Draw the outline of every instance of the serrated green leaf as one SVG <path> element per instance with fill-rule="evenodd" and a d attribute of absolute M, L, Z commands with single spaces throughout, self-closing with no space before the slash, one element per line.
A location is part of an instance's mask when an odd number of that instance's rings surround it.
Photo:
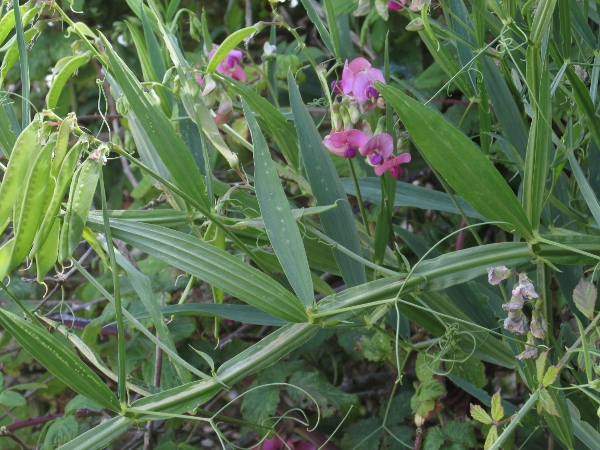
<path fill-rule="evenodd" d="M 430 429 L 427 433 L 424 443 L 424 448 L 428 450 L 439 450 L 444 444 L 446 440 L 446 437 L 443 430 L 440 427 L 436 426 Z"/>
<path fill-rule="evenodd" d="M 471 404 L 470 407 L 470 413 L 472 418 L 484 424 L 491 424 L 493 421 L 489 414 L 479 405 L 475 405 Z"/>
<path fill-rule="evenodd" d="M 75 391 L 89 397 L 106 408 L 117 413 L 122 409 L 116 396 L 89 367 L 82 362 L 71 350 L 66 347 L 45 329 L 0 308 L 0 324 L 36 359 L 50 372 L 65 383 Z"/>
<path fill-rule="evenodd" d="M 437 113 L 397 89 L 380 83 L 375 84 L 386 100 L 393 106 L 409 133 L 412 139 L 432 164 L 456 191 L 460 195 L 485 217 L 493 221 L 505 222 L 497 225 L 507 231 L 529 239 L 533 238 L 532 228 L 519 201 L 503 177 L 473 142 Z M 478 185 L 478 190 L 472 187 Z"/>
<path fill-rule="evenodd" d="M 536 372 L 537 380 L 540 384 L 542 382 L 545 371 L 547 358 L 548 356 L 548 352 L 546 351 L 547 352 L 543 352 L 537 357 L 539 358 L 535 361 L 536 367 Z"/>
<path fill-rule="evenodd" d="M 487 378 L 485 372 L 485 367 L 481 360 L 473 356 L 469 356 L 466 360 L 452 363 L 452 374 L 467 381 L 476 387 L 481 388 L 487 384 Z M 455 355 L 454 359 L 462 359 L 468 355 L 462 353 Z"/>
<path fill-rule="evenodd" d="M 26 400 L 24 396 L 18 393 L 13 391 L 6 390 L 1 392 L 0 393 L 0 404 L 8 408 L 13 408 L 19 406 L 26 405 Z"/>
<path fill-rule="evenodd" d="M 367 419 L 359 420 L 352 424 L 352 426 L 346 428 L 346 430 L 341 441 L 342 448 L 349 449 L 374 450 L 379 450 L 380 446 L 380 442 L 383 436 L 382 422 L 377 418 L 372 417 Z"/>
<path fill-rule="evenodd" d="M 294 373 L 289 381 L 290 384 L 303 390 L 303 391 L 288 386 L 287 392 L 290 397 L 304 408 L 313 409 L 318 407 L 323 418 L 332 417 L 336 412 L 342 415 L 346 413 L 350 408 L 358 403 L 358 396 L 340 391 L 334 386 L 330 384 L 322 373 L 317 371 L 308 372 L 303 371 Z M 314 406 L 313 398 L 318 403 Z M 303 392 L 306 391 L 310 396 Z"/>
<path fill-rule="evenodd" d="M 308 319 L 305 309 L 295 296 L 282 286 L 261 272 L 251 267 L 228 253 L 189 235 L 157 226 L 116 219 L 112 219 L 110 223 L 113 237 L 120 239 L 129 244 L 163 260 L 174 266 L 231 294 L 243 301 L 268 313 L 289 321 L 300 322 Z M 89 217 L 88 226 L 96 231 L 103 231 L 102 219 Z"/>
<path fill-rule="evenodd" d="M 573 290 L 573 300 L 578 309 L 587 317 L 591 320 L 594 316 L 594 311 L 598 297 L 598 291 L 594 284 L 582 278 Z"/>
<path fill-rule="evenodd" d="M 288 75 L 288 83 L 291 103 L 294 120 L 300 142 L 300 146 L 309 182 L 319 205 L 330 205 L 339 203 L 337 209 L 321 214 L 321 222 L 327 235 L 354 253 L 360 255 L 362 251 L 359 241 L 353 214 L 332 162 L 323 144 L 318 131 L 301 97 L 297 84 L 290 71 Z M 367 281 L 364 265 L 334 249 L 334 255 L 346 284 L 350 287 L 362 284 Z"/>
<path fill-rule="evenodd" d="M 67 443 L 77 436 L 79 425 L 76 419 L 71 415 L 68 416 L 60 417 L 53 421 L 51 425 L 48 427 L 42 448 L 42 450 L 53 450 L 59 445 Z"/>
<path fill-rule="evenodd" d="M 559 417 L 560 415 L 558 411 L 555 403 L 553 399 L 545 388 L 540 389 L 540 400 L 542 409 L 550 415 Z"/>
<path fill-rule="evenodd" d="M 266 231 L 274 251 L 293 289 L 304 306 L 310 309 L 314 304 L 314 297 L 309 266 L 300 231 L 290 208 L 289 203 L 270 155 L 269 148 L 252 112 L 245 101 L 243 101 L 244 113 L 251 132 L 254 148 L 255 174 L 255 189 Z"/>
<path fill-rule="evenodd" d="M 504 408 L 502 405 L 501 395 L 501 391 L 499 390 L 492 396 L 491 403 L 491 414 L 494 421 L 499 422 L 504 418 L 505 413 Z"/>
<path fill-rule="evenodd" d="M 491 448 L 493 444 L 497 441 L 499 436 L 498 434 L 498 430 L 497 426 L 492 426 L 488 432 L 484 445 L 484 450 L 487 450 Z"/>
<path fill-rule="evenodd" d="M 548 387 L 552 385 L 556 380 L 560 372 L 560 369 L 556 366 L 552 365 L 550 366 L 549 366 L 543 378 L 541 383 L 544 387 Z"/>
<path fill-rule="evenodd" d="M 456 444 L 460 444 L 465 448 L 475 448 L 477 445 L 474 428 L 468 421 L 459 421 L 455 420 L 447 423 L 444 428 L 444 433 L 447 439 Z"/>

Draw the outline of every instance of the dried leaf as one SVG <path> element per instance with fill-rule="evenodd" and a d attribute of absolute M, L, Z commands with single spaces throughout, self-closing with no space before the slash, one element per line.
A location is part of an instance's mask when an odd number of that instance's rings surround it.
<path fill-rule="evenodd" d="M 578 309 L 588 318 L 593 318 L 595 305 L 597 297 L 597 290 L 594 284 L 583 279 L 582 278 L 573 291 L 573 299 Z"/>

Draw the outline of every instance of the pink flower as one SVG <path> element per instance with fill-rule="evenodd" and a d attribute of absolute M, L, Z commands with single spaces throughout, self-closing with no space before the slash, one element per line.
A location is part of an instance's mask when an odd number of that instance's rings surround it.
<path fill-rule="evenodd" d="M 376 100 L 379 96 L 379 92 L 372 86 L 375 81 L 385 82 L 382 72 L 378 69 L 372 67 L 370 63 L 365 58 L 359 57 L 348 63 L 347 60 L 342 73 L 341 87 L 344 94 L 349 95 L 353 95 L 360 102 L 366 102 L 372 100 Z"/>
<path fill-rule="evenodd" d="M 343 156 L 345 158 L 354 158 L 358 149 L 367 143 L 368 139 L 362 131 L 353 129 L 353 130 L 344 131 L 333 133 L 325 137 L 323 141 L 324 146 L 333 153 L 339 156 Z"/>
<path fill-rule="evenodd" d="M 294 441 L 291 439 L 289 439 L 284 443 L 278 436 L 274 436 L 272 439 L 268 439 L 264 440 L 261 446 L 261 450 L 283 450 L 287 448 L 294 450 L 316 450 L 317 448 L 315 445 L 305 441 L 300 440 Z M 286 439 L 285 434 L 282 439 Z M 258 447 L 254 447 L 254 449 L 258 449 Z"/>
<path fill-rule="evenodd" d="M 388 4 L 388 8 L 395 11 L 403 9 L 406 3 L 406 0 L 390 0 Z"/>
<path fill-rule="evenodd" d="M 218 72 L 231 77 L 239 81 L 244 82 L 246 81 L 246 75 L 241 64 L 243 56 L 242 51 L 234 49 L 228 53 L 226 57 L 219 63 L 216 70 Z M 209 54 L 208 59 L 212 59 L 218 48 L 215 44 L 212 51 Z"/>
<path fill-rule="evenodd" d="M 386 133 L 381 133 L 372 137 L 363 145 L 359 149 L 362 156 L 367 156 L 371 165 L 376 166 L 381 164 L 392 155 L 394 146 L 393 137 Z"/>
<path fill-rule="evenodd" d="M 398 178 L 403 175 L 403 171 L 400 166 L 400 164 L 407 163 L 411 161 L 411 155 L 408 153 L 404 153 L 396 157 L 392 157 L 388 159 L 380 165 L 375 167 L 375 173 L 380 176 L 384 173 L 389 170 L 390 174 L 395 178 Z"/>

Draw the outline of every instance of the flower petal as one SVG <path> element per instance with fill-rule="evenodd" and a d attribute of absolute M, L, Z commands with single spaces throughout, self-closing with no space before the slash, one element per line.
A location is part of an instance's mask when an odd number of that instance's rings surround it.
<path fill-rule="evenodd" d="M 241 65 L 237 65 L 236 69 L 235 69 L 231 75 L 231 77 L 241 82 L 246 82 L 246 75 L 244 70 Z"/>
<path fill-rule="evenodd" d="M 358 148 L 366 144 L 368 140 L 367 136 L 363 132 L 359 130 L 354 129 L 346 132 L 346 139 L 349 145 L 355 148 Z"/>
<path fill-rule="evenodd" d="M 359 57 L 355 59 L 348 65 L 349 68 L 355 75 L 362 71 L 369 69 L 371 67 L 371 63 L 363 57 Z"/>
<path fill-rule="evenodd" d="M 339 84 L 343 93 L 349 96 L 352 92 L 352 88 L 354 81 L 354 75 L 348 66 L 346 60 L 342 74 L 342 78 Z"/>
<path fill-rule="evenodd" d="M 393 138 L 389 134 L 385 133 L 380 133 L 370 138 L 367 143 L 360 147 L 359 152 L 360 150 L 361 155 L 366 156 L 376 151 L 383 156 L 384 159 L 387 159 L 393 152 Z"/>

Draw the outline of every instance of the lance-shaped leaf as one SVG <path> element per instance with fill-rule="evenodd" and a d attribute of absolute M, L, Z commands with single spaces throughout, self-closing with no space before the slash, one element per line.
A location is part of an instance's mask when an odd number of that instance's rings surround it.
<path fill-rule="evenodd" d="M 406 127 L 412 139 L 432 164 L 456 191 L 460 195 L 480 213 L 491 221 L 506 222 L 497 225 L 509 232 L 517 234 L 527 239 L 533 238 L 532 228 L 520 203 L 508 184 L 484 154 L 461 132 L 437 113 L 395 88 L 377 82 L 377 87 L 387 101 L 391 104 Z"/>
<path fill-rule="evenodd" d="M 97 375 L 70 350 L 45 329 L 0 308 L 0 324 L 18 341 L 20 345 L 46 368 L 50 372 L 76 392 L 86 396 L 104 407 L 116 412 L 122 409 L 116 396 Z"/>
<path fill-rule="evenodd" d="M 313 193 L 319 205 L 339 204 L 338 208 L 321 215 L 321 222 L 327 235 L 357 255 L 362 254 L 353 215 L 344 190 L 331 159 L 322 143 L 321 137 L 302 99 L 293 75 L 289 71 L 288 82 L 291 105 L 306 171 Z M 349 287 L 358 285 L 366 282 L 366 275 L 364 267 L 357 261 L 337 251 L 333 251 L 344 280 Z"/>
<path fill-rule="evenodd" d="M 261 272 L 228 253 L 189 235 L 157 226 L 116 219 L 111 219 L 110 224 L 113 237 L 121 240 L 180 269 L 225 291 L 245 302 L 275 316 L 291 322 L 305 322 L 308 318 L 304 307 L 295 296 L 281 285 Z M 96 217 L 89 217 L 88 226 L 95 231 L 103 231 L 103 221 Z"/>
<path fill-rule="evenodd" d="M 277 172 L 270 155 L 267 143 L 252 112 L 247 103 L 243 101 L 244 113 L 251 132 L 254 148 L 255 174 L 255 189 L 265 227 L 272 246 L 290 283 L 302 303 L 307 307 L 313 307 L 314 298 L 309 267 L 299 228 L 294 218 Z"/>
<path fill-rule="evenodd" d="M 192 156 L 184 142 L 176 132 L 168 119 L 160 109 L 153 104 L 134 75 L 124 62 L 116 53 L 103 35 L 101 37 L 111 66 L 110 68 L 115 79 L 118 83 L 157 153 L 179 187 L 197 201 L 204 206 L 209 207 L 204 180 L 196 165 Z"/>

